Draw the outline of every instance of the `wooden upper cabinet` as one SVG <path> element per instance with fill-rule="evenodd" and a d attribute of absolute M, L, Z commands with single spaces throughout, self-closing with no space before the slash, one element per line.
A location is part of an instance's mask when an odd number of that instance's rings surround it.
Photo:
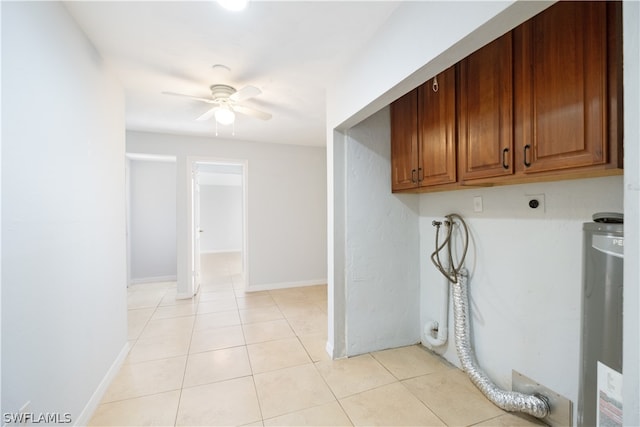
<path fill-rule="evenodd" d="M 458 64 L 459 69 L 457 94 L 458 98 L 458 115 L 457 119 L 458 131 L 459 163 L 460 181 L 464 182 L 470 180 L 510 175 L 514 173 L 513 154 L 513 55 L 512 33 L 510 32 L 473 53 Z"/>
<path fill-rule="evenodd" d="M 429 186 L 456 182 L 456 145 L 455 122 L 455 67 L 451 67 L 418 88 L 418 129 L 419 153 L 418 178 L 420 186 Z"/>
<path fill-rule="evenodd" d="M 394 191 L 435 191 L 460 188 L 471 185 L 496 185 L 620 174 L 623 166 L 622 117 L 622 5 L 620 1 L 558 1 L 546 10 L 475 52 L 391 105 L 392 185 Z"/>
<path fill-rule="evenodd" d="M 391 131 L 391 167 L 392 191 L 413 188 L 418 185 L 418 116 L 417 112 L 418 98 L 418 90 L 415 89 L 392 103 L 390 107 Z"/>
<path fill-rule="evenodd" d="M 392 103 L 390 108 L 391 122 L 391 161 L 392 191 L 412 189 L 456 182 L 455 95 L 455 68 L 452 67 Z"/>
<path fill-rule="evenodd" d="M 607 10 L 609 2 L 560 1 L 514 30 L 515 54 L 515 79 L 516 145 L 519 151 L 517 158 L 523 167 L 523 173 L 550 171 L 604 164 L 608 162 L 609 103 Z"/>

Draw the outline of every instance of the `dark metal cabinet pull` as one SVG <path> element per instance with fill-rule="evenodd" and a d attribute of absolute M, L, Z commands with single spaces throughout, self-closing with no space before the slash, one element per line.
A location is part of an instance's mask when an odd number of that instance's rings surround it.
<path fill-rule="evenodd" d="M 509 166 L 506 162 L 506 155 L 508 154 L 509 150 L 509 148 L 504 148 L 502 152 L 502 166 L 504 169 L 508 169 L 509 167 Z"/>
<path fill-rule="evenodd" d="M 526 167 L 530 167 L 531 165 L 531 164 L 528 160 L 528 154 L 531 148 L 532 147 L 528 144 L 524 146 L 524 164 Z"/>

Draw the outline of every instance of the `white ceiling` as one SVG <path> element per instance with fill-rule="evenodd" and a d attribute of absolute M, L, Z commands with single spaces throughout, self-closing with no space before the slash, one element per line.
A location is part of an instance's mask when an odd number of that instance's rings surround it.
<path fill-rule="evenodd" d="M 215 138 L 215 123 L 213 119 L 201 122 L 194 120 L 210 108 L 209 104 L 186 98 L 164 95 L 163 91 L 177 92 L 205 98 L 210 97 L 209 86 L 218 83 L 234 86 L 238 90 L 249 84 L 261 88 L 262 94 L 242 104 L 271 113 L 273 117 L 269 122 L 237 114 L 234 136 L 232 126 L 218 128 L 219 138 L 316 146 L 325 146 L 325 91 L 348 61 L 372 36 L 400 4 L 395 1 L 318 1 L 254 1 L 243 12 L 230 12 L 223 9 L 214 1 L 135 1 L 72 1 L 64 3 L 124 87 L 126 98 L 126 126 L 130 130 L 205 136 Z M 230 68 L 215 67 L 218 63 Z"/>

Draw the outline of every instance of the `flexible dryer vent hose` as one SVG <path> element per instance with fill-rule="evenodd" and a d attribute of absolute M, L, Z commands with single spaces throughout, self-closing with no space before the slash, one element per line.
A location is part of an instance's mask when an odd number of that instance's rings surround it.
<path fill-rule="evenodd" d="M 434 226 L 437 226 L 435 250 L 431 257 L 436 268 L 450 281 L 452 288 L 454 311 L 454 329 L 456 350 L 463 369 L 477 388 L 495 405 L 507 411 L 523 412 L 538 418 L 544 418 L 549 414 L 550 408 L 547 398 L 540 395 L 531 395 L 500 389 L 482 372 L 474 356 L 470 340 L 469 312 L 468 305 L 467 282 L 468 273 L 463 266 L 468 247 L 468 228 L 461 216 L 457 214 L 448 214 L 446 218 L 447 234 L 443 243 L 439 245 L 438 236 L 441 223 L 434 220 Z M 460 222 L 464 235 L 464 244 L 463 253 L 458 264 L 454 262 L 451 244 L 453 227 L 456 220 Z M 440 259 L 439 253 L 444 250 L 447 252 L 449 268 L 445 269 Z"/>
<path fill-rule="evenodd" d="M 547 416 L 550 410 L 548 402 L 544 396 L 530 395 L 517 392 L 501 390 L 479 368 L 471 347 L 469 325 L 467 285 L 467 273 L 463 268 L 458 274 L 457 283 L 452 283 L 453 293 L 455 339 L 457 354 L 464 370 L 475 385 L 489 400 L 499 407 L 507 411 L 514 411 L 523 412 L 538 418 L 543 418 Z"/>

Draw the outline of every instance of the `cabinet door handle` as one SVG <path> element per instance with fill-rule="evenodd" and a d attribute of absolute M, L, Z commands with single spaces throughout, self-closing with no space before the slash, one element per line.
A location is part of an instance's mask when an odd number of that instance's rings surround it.
<path fill-rule="evenodd" d="M 418 167 L 418 182 L 422 182 L 424 178 L 423 168 L 422 170 L 421 166 L 419 169 Z"/>
<path fill-rule="evenodd" d="M 416 177 L 416 173 L 417 173 L 416 169 L 412 169 L 411 176 L 411 180 L 413 184 L 417 183 Z"/>
<path fill-rule="evenodd" d="M 531 165 L 531 164 L 528 160 L 528 154 L 531 148 L 532 147 L 528 144 L 524 146 L 524 164 L 526 167 L 530 167 Z"/>
<path fill-rule="evenodd" d="M 506 156 L 509 151 L 509 148 L 504 148 L 502 152 L 502 166 L 504 169 L 508 169 L 509 167 L 509 166 L 506 162 Z"/>

